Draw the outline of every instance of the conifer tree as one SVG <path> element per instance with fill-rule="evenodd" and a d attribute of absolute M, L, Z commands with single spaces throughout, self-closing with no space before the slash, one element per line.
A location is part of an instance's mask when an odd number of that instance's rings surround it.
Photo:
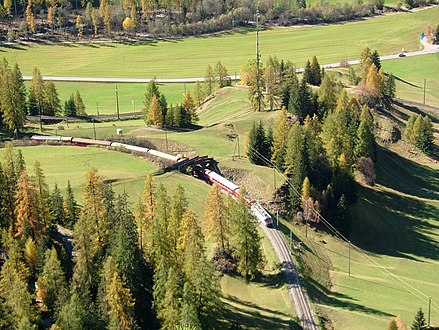
<path fill-rule="evenodd" d="M 332 79 L 330 75 L 327 74 L 323 79 L 319 88 L 318 93 L 319 113 L 319 117 L 323 119 L 326 114 L 334 109 L 336 105 L 339 92 L 339 88 L 337 86 L 336 82 Z"/>
<path fill-rule="evenodd" d="M 179 184 L 178 184 L 172 197 L 172 201 L 170 213 L 169 226 L 169 235 L 170 245 L 173 255 L 173 259 L 175 263 L 180 256 L 177 250 L 179 236 L 181 235 L 180 230 L 182 225 L 183 217 L 188 208 L 188 202 L 186 198 L 184 188 Z M 177 266 L 177 262 L 175 265 Z"/>
<path fill-rule="evenodd" d="M 207 259 L 204 246 L 204 237 L 198 224 L 194 213 L 190 210 L 186 210 L 183 217 L 183 221 L 180 228 L 181 234 L 179 244 L 179 250 L 182 254 L 184 259 L 183 268 L 186 280 L 191 284 L 190 286 L 196 299 L 194 303 L 198 318 L 206 328 L 209 321 L 216 318 L 215 315 L 220 309 L 220 288 L 218 279 L 214 273 L 214 269 Z"/>
<path fill-rule="evenodd" d="M 220 245 L 223 250 L 228 249 L 229 245 L 230 230 L 225 211 L 224 200 L 220 188 L 216 185 L 212 185 L 208 193 L 205 203 L 205 211 L 204 215 L 205 221 L 205 229 L 206 235 L 208 240 L 213 240 L 215 244 Z"/>
<path fill-rule="evenodd" d="M 273 139 L 272 156 L 270 160 L 275 161 L 277 158 L 282 146 L 286 143 L 289 131 L 291 127 L 291 124 L 288 119 L 288 115 L 287 111 L 285 107 L 283 107 L 276 120 L 275 126 L 273 134 Z"/>
<path fill-rule="evenodd" d="M 427 327 L 425 317 L 421 307 L 417 313 L 413 322 L 411 326 L 411 330 L 422 330 L 427 329 Z"/>
<path fill-rule="evenodd" d="M 196 109 L 195 102 L 191 95 L 189 91 L 186 91 L 183 98 L 181 106 L 182 110 L 185 115 L 183 119 L 182 117 L 182 126 L 185 126 L 195 122 L 198 121 L 198 117 L 196 113 Z"/>
<path fill-rule="evenodd" d="M 73 117 L 77 116 L 76 108 L 75 103 L 74 97 L 73 93 L 72 93 L 69 98 L 69 99 L 65 101 L 64 106 L 64 115 L 68 117 Z"/>
<path fill-rule="evenodd" d="M 54 116 L 59 114 L 61 110 L 61 106 L 58 94 L 55 85 L 52 81 L 48 81 L 45 83 L 44 90 L 44 110 L 43 114 L 50 116 Z"/>
<path fill-rule="evenodd" d="M 217 89 L 223 88 L 223 87 L 227 86 L 228 82 L 228 74 L 227 69 L 219 60 L 215 66 L 215 72 L 217 84 Z"/>
<path fill-rule="evenodd" d="M 74 197 L 72 188 L 71 187 L 70 181 L 68 181 L 67 184 L 66 193 L 66 197 L 64 203 L 65 223 L 70 230 L 74 225 L 78 219 L 80 211 L 77 203 Z"/>
<path fill-rule="evenodd" d="M 90 318 L 90 309 L 92 308 L 92 304 L 84 304 L 83 300 L 77 292 L 73 291 L 69 299 L 65 304 L 61 306 L 58 315 L 56 323 L 61 329 L 87 329 L 87 323 L 91 321 Z"/>
<path fill-rule="evenodd" d="M 250 161 L 254 164 L 261 165 L 265 165 L 265 160 L 262 158 L 267 152 L 268 147 L 264 129 L 261 121 L 257 125 L 254 121 L 252 128 L 249 133 L 247 143 L 247 155 Z"/>
<path fill-rule="evenodd" d="M 263 258 L 260 244 L 260 238 L 257 229 L 257 223 L 248 210 L 242 197 L 237 201 L 231 201 L 231 208 L 229 211 L 229 222 L 231 225 L 231 230 L 232 236 L 231 238 L 233 246 L 237 249 L 232 254 L 238 259 L 237 266 L 237 270 L 241 275 L 251 279 L 253 279 L 260 270 L 263 263 Z"/>
<path fill-rule="evenodd" d="M 54 312 L 57 307 L 63 305 L 67 300 L 67 285 L 64 272 L 61 265 L 56 251 L 54 247 L 46 252 L 44 264 L 41 277 L 43 283 L 46 289 L 46 298 L 45 302 L 44 302 L 50 311 Z"/>
<path fill-rule="evenodd" d="M 0 164 L 0 228 L 7 229 L 10 221 L 8 211 L 8 192 L 6 178 L 5 178 L 1 163 Z"/>
<path fill-rule="evenodd" d="M 37 241 L 42 238 L 46 230 L 44 218 L 44 214 L 41 214 L 40 207 L 41 203 L 37 189 L 33 185 L 31 180 L 28 176 L 26 171 L 23 171 L 18 182 L 18 189 L 16 195 L 15 207 L 16 221 L 15 226 L 16 232 L 16 236 L 23 236 L 25 237 L 31 234 L 33 238 Z"/>
<path fill-rule="evenodd" d="M 85 116 L 87 115 L 85 106 L 79 91 L 77 89 L 74 95 L 74 102 L 76 114 L 78 116 Z"/>
<path fill-rule="evenodd" d="M 148 233 L 151 234 L 150 230 L 155 214 L 155 199 L 154 195 L 155 191 L 155 186 L 152 173 L 148 173 L 145 180 L 143 192 L 139 200 L 138 205 L 138 214 L 137 212 L 139 230 L 140 246 L 141 250 L 144 251 L 144 244 L 146 247 L 146 242 L 145 238 Z M 148 235 L 149 244 L 151 244 L 152 236 Z"/>
<path fill-rule="evenodd" d="M 27 288 L 27 280 L 14 264 L 14 260 L 10 258 L 3 265 L 0 272 L 0 296 L 3 300 L 10 313 L 11 320 L 14 328 L 21 329 L 20 325 L 26 324 L 25 329 L 37 329 L 37 327 L 39 316 L 32 301 L 32 296 Z"/>
<path fill-rule="evenodd" d="M 303 78 L 302 80 L 306 83 L 312 84 L 313 80 L 313 74 L 311 69 L 311 65 L 309 60 L 308 59 L 304 68 Z"/>
<path fill-rule="evenodd" d="M 38 115 L 40 112 L 45 113 L 43 108 L 45 104 L 44 99 L 44 92 L 45 88 L 41 73 L 38 68 L 34 67 L 33 72 L 31 83 L 29 88 L 28 101 L 29 115 Z"/>
<path fill-rule="evenodd" d="M 355 148 L 354 153 L 357 159 L 361 157 L 369 157 L 374 160 L 375 156 L 375 140 L 373 132 L 373 126 L 371 126 L 371 116 L 368 108 L 363 106 L 362 116 L 361 114 L 362 119 L 357 130 L 357 136 Z"/>
<path fill-rule="evenodd" d="M 21 73 L 16 63 L 13 70 L 9 68 L 5 59 L 3 63 L 2 73 L 0 77 L 0 116 L 8 129 L 19 129 L 23 127 L 25 119 L 26 112 L 25 93 L 25 89 Z"/>
<path fill-rule="evenodd" d="M 50 216 L 50 222 L 56 224 L 65 225 L 65 217 L 64 204 L 64 200 L 61 194 L 61 192 L 56 183 L 55 185 L 49 200 L 49 207 L 48 205 Z"/>
<path fill-rule="evenodd" d="M 148 112 L 148 117 L 147 121 L 152 124 L 160 126 L 163 124 L 164 120 L 162 107 L 160 105 L 158 98 L 154 95 L 152 98 Z"/>
<path fill-rule="evenodd" d="M 168 223 L 170 219 L 170 204 L 169 197 L 163 185 L 159 185 L 156 191 L 156 195 L 155 199 L 156 203 L 154 218 L 153 223 L 151 228 L 152 238 L 152 246 L 151 251 L 153 259 L 155 265 L 159 262 L 161 258 L 165 258 L 170 261 L 171 245 L 169 238 L 169 230 Z"/>
<path fill-rule="evenodd" d="M 205 94 L 202 88 L 200 81 L 197 81 L 194 88 L 194 99 L 196 103 L 197 107 L 199 107 L 204 99 L 205 98 Z"/>
<path fill-rule="evenodd" d="M 316 86 L 320 86 L 322 79 L 322 74 L 319 63 L 316 56 L 314 55 L 311 60 L 310 68 L 312 77 L 312 82 L 310 82 L 311 84 Z"/>
<path fill-rule="evenodd" d="M 194 329 L 202 329 L 201 323 L 198 317 L 196 308 L 195 303 L 196 305 L 196 296 L 194 295 L 194 291 L 189 282 L 185 282 L 183 289 L 181 308 L 181 319 L 180 324 L 184 327 L 191 327 Z"/>
<path fill-rule="evenodd" d="M 162 321 L 161 328 L 164 329 L 170 329 L 179 323 L 181 314 L 181 310 L 180 299 L 182 293 L 180 285 L 181 280 L 180 280 L 178 271 L 172 267 L 170 267 L 167 278 L 165 286 L 165 293 L 162 303 L 157 311 L 157 317 Z"/>
<path fill-rule="evenodd" d="M 108 318 L 109 322 L 108 329 L 121 329 L 125 330 L 132 329 L 136 329 L 136 324 L 134 314 L 134 306 L 135 302 L 129 289 L 124 284 L 117 270 L 116 264 L 110 255 L 104 265 L 105 299 L 107 307 Z"/>
<path fill-rule="evenodd" d="M 395 319 L 393 317 L 388 323 L 386 329 L 387 330 L 398 330 L 398 326 Z"/>
<path fill-rule="evenodd" d="M 153 97 L 155 96 L 158 100 L 161 94 L 159 90 L 158 86 L 154 79 L 148 83 L 144 97 L 144 103 L 143 101 L 144 107 L 144 112 L 143 116 L 146 123 L 148 123 L 149 117 L 149 111 Z"/>
<path fill-rule="evenodd" d="M 205 75 L 204 78 L 205 93 L 206 93 L 208 97 L 213 91 L 213 86 L 215 79 L 214 72 L 210 64 L 209 64 L 206 69 Z"/>
<path fill-rule="evenodd" d="M 299 84 L 298 89 L 294 93 L 290 94 L 289 104 L 288 107 L 288 111 L 294 115 L 296 115 L 301 121 L 308 115 L 312 115 L 314 112 L 314 105 L 312 99 L 312 93 L 306 83 L 305 79 L 302 79 L 301 83 Z"/>
<path fill-rule="evenodd" d="M 3 158 L 3 162 L 2 166 L 3 170 L 3 175 L 5 179 L 5 188 L 7 212 L 8 227 L 13 226 L 16 218 L 15 213 L 16 194 L 18 177 L 20 174 L 18 171 L 18 167 L 14 158 L 15 151 L 11 142 L 5 143 L 5 150 Z"/>

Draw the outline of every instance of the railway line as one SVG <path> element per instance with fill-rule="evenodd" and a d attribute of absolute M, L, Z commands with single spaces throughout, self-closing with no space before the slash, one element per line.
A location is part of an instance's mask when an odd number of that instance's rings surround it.
<path fill-rule="evenodd" d="M 282 266 L 282 271 L 285 275 L 286 283 L 291 301 L 297 313 L 301 325 L 304 330 L 316 330 L 318 329 L 308 296 L 305 289 L 300 280 L 297 269 L 294 264 L 292 255 L 290 251 L 283 235 L 274 225 L 271 215 L 256 201 L 248 196 L 242 196 L 248 208 L 258 222 L 274 249 Z M 174 163 L 173 168 L 179 167 L 178 164 L 184 164 L 185 167 L 191 164 L 191 160 L 183 157 L 167 154 L 157 150 L 130 145 L 117 142 L 58 136 L 32 136 L 31 138 L 36 144 L 47 143 L 67 144 L 84 147 L 91 145 L 98 146 L 121 148 L 139 154 L 150 155 L 170 161 Z M 240 196 L 240 187 L 213 171 L 202 167 L 197 161 L 204 158 L 195 157 L 193 165 L 194 167 L 194 175 L 217 185 L 222 189 L 234 197 Z"/>

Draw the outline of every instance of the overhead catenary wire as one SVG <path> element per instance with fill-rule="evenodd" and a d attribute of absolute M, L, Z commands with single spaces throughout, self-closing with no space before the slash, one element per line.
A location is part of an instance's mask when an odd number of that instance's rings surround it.
<path fill-rule="evenodd" d="M 384 274 L 397 280 L 399 285 L 412 295 L 422 300 L 426 298 L 428 299 L 430 296 L 424 293 L 413 286 L 398 276 L 394 274 L 371 257 L 365 252 L 360 248 L 354 245 L 327 220 L 317 211 L 311 206 L 311 211 L 315 213 L 322 222 L 334 235 L 339 237 L 349 245 L 355 250 L 366 257 L 369 261 L 377 266 Z M 278 173 L 282 175 L 288 185 L 299 198 L 301 195 L 297 189 L 290 181 L 286 175 L 279 170 L 275 163 L 268 159 L 257 150 L 251 147 L 252 146 L 247 146 L 251 151 L 255 153 L 258 158 L 262 160 L 265 164 L 270 166 L 274 168 Z M 432 303 L 435 310 L 439 312 L 439 305 L 433 299 Z"/>

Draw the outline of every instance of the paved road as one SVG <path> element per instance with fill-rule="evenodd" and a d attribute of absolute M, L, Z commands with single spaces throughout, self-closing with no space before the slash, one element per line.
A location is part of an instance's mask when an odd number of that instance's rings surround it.
<path fill-rule="evenodd" d="M 49 76 L 43 76 L 43 80 L 78 82 L 93 82 L 116 83 L 148 83 L 155 78 L 152 78 L 122 78 L 100 77 L 83 77 Z M 404 53 L 406 57 L 418 56 L 435 53 L 439 53 L 439 45 L 432 45 L 428 43 L 424 39 L 420 41 L 424 48 L 418 51 Z M 157 83 L 194 83 L 198 81 L 203 81 L 204 77 L 197 77 L 193 78 L 156 78 L 155 79 Z M 400 58 L 398 53 L 391 55 L 385 55 L 380 57 L 381 61 L 396 59 Z M 335 63 L 325 64 L 321 67 L 328 68 L 335 68 L 340 67 L 340 63 Z M 235 81 L 240 80 L 240 76 L 238 75 L 229 76 L 229 80 Z M 354 65 L 359 64 L 359 60 L 348 60 L 349 65 Z M 23 76 L 23 80 L 31 80 L 33 76 Z M 304 68 L 298 68 L 296 72 L 303 72 Z"/>
<path fill-rule="evenodd" d="M 282 233 L 277 228 L 269 228 L 262 224 L 261 227 L 273 246 L 280 262 L 282 266 L 282 270 L 285 275 L 287 287 L 289 291 L 289 295 L 294 305 L 303 330 L 316 330 L 318 329 L 308 296 L 305 289 L 301 283 L 299 277 L 298 272 L 294 264 L 292 256 L 288 248 L 288 246 Z"/>

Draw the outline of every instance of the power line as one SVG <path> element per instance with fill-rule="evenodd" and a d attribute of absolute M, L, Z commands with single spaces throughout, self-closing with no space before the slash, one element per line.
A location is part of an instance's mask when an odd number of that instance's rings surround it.
<path fill-rule="evenodd" d="M 327 220 L 317 211 L 311 206 L 311 211 L 315 213 L 326 227 L 334 234 L 351 246 L 357 251 L 361 254 L 365 256 L 368 260 L 377 266 L 382 272 L 388 276 L 392 277 L 398 281 L 398 284 L 410 293 L 420 299 L 430 297 L 388 270 L 388 269 L 380 264 L 361 249 L 353 244 L 342 234 Z M 270 165 L 276 169 L 284 178 L 289 186 L 298 197 L 302 196 L 290 181 L 286 175 L 279 170 L 275 163 L 268 159 L 257 150 L 250 146 L 247 147 L 258 156 L 257 157 L 263 161 L 266 165 Z M 438 307 L 436 310 L 439 311 L 439 306 L 434 300 L 432 304 Z"/>

